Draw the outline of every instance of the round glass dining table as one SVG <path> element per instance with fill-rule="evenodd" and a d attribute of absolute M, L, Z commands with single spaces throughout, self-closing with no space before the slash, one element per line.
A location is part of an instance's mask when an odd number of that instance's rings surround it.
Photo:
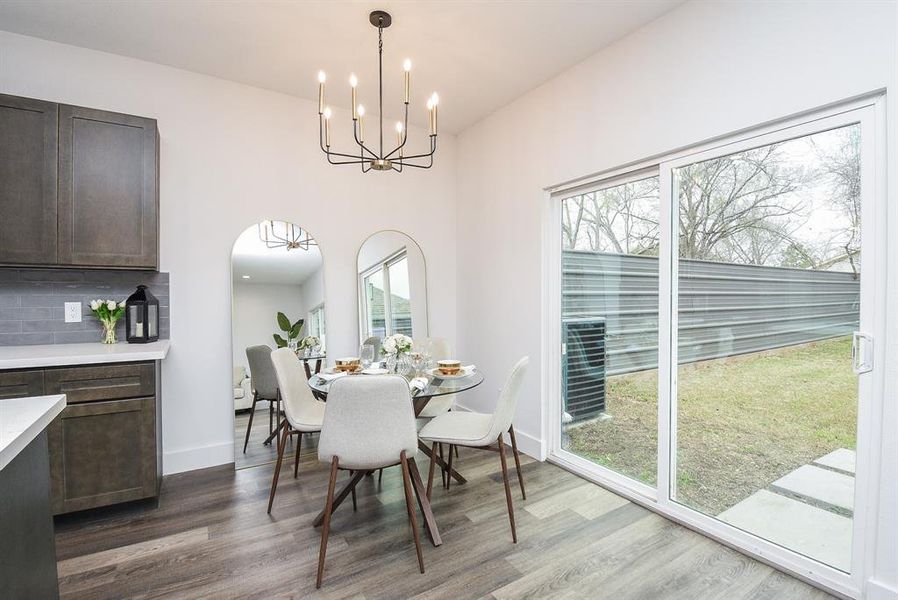
<path fill-rule="evenodd" d="M 484 380 L 483 374 L 476 372 L 466 377 L 446 379 L 431 375 L 421 376 L 427 379 L 427 384 L 423 389 L 415 388 L 411 389 L 415 416 L 419 415 L 432 397 L 461 393 L 479 386 Z M 315 373 L 309 379 L 309 385 L 320 399 L 325 400 L 330 386 L 332 382 L 343 377 L 373 377 L 378 376 L 362 374 L 346 375 L 328 380 Z"/>
<path fill-rule="evenodd" d="M 416 418 L 433 397 L 460 393 L 478 386 L 485 380 L 482 374 L 476 372 L 466 377 L 446 379 L 431 375 L 421 377 L 427 379 L 427 384 L 421 389 L 415 387 L 411 389 L 414 411 Z M 438 546 L 442 544 L 438 528 L 417 467 L 412 459 L 409 464 L 413 485 L 424 520 L 425 528 L 434 546 Z M 325 401 L 331 384 L 338 379 L 346 377 L 374 377 L 378 375 L 369 375 L 361 374 L 344 375 L 328 380 L 315 373 L 309 377 L 308 382 L 316 397 Z M 419 440 L 418 449 L 459 483 L 466 483 L 466 479 L 440 456 L 433 453 L 430 448 Z M 364 475 L 371 472 L 358 471 L 335 498 L 334 507 L 340 504 Z M 323 520 L 323 510 L 314 521 L 317 527 Z"/>

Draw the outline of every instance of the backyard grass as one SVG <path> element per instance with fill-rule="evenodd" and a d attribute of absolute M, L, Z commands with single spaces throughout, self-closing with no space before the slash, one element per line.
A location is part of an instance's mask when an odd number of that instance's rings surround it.
<path fill-rule="evenodd" d="M 850 337 L 844 337 L 742 356 L 683 365 L 679 367 L 677 500 L 714 516 L 791 471 L 837 448 L 855 449 L 857 397 L 856 378 L 850 367 Z M 657 371 L 651 370 L 609 378 L 605 410 L 612 418 L 569 428 L 565 448 L 626 475 L 655 485 L 657 442 Z"/>

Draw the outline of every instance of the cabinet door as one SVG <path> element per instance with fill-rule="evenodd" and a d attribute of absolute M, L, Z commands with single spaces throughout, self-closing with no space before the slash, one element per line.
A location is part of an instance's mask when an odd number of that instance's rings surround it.
<path fill-rule="evenodd" d="M 51 480 L 51 493 L 53 513 L 58 514 L 155 496 L 157 492 L 155 398 L 134 399 L 87 403 L 67 406 L 62 413 L 48 428 Z"/>
<path fill-rule="evenodd" d="M 156 120 L 71 106 L 61 105 L 59 111 L 59 263 L 65 265 L 151 269 L 156 269 L 158 264 L 158 174 L 157 155 L 158 142 Z"/>
<path fill-rule="evenodd" d="M 27 264 L 50 265 L 57 261 L 57 144 L 58 104 L 6 95 L 0 95 L 0 217 L 0 264 Z"/>

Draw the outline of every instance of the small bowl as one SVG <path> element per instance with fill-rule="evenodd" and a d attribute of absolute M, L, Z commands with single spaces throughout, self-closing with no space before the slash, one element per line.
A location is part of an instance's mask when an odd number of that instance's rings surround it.
<path fill-rule="evenodd" d="M 456 360 L 438 360 L 437 363 L 437 367 L 440 373 L 447 375 L 455 375 L 461 371 L 461 366 L 460 361 Z"/>
<path fill-rule="evenodd" d="M 347 357 L 345 358 L 339 358 L 335 360 L 335 370 L 340 371 L 344 371 L 351 372 L 356 370 L 360 368 L 360 359 L 357 357 Z"/>

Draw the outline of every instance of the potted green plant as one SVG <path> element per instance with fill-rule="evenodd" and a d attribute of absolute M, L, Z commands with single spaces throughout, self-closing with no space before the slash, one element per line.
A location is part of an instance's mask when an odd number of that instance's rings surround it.
<path fill-rule="evenodd" d="M 286 338 L 279 334 L 273 334 L 273 338 L 278 348 L 289 347 L 295 350 L 297 345 L 297 341 L 304 323 L 304 319 L 299 319 L 292 324 L 286 315 L 282 312 L 277 312 L 277 323 L 282 332 L 286 335 Z"/>

